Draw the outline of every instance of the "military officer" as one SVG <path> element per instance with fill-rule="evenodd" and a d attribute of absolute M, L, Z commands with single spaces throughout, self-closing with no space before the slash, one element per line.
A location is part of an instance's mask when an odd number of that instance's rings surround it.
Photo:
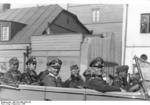
<path fill-rule="evenodd" d="M 148 58 L 146 54 L 142 54 L 140 57 L 141 59 L 147 61 Z"/>
<path fill-rule="evenodd" d="M 87 81 L 85 85 L 86 88 L 88 88 L 96 90 L 102 92 L 117 91 L 121 91 L 121 88 L 113 86 L 109 86 L 111 85 L 107 84 L 105 80 L 103 80 L 103 75 L 104 71 L 103 66 L 104 68 L 104 62 L 102 58 L 100 57 L 98 57 L 92 61 L 90 65 L 91 69 L 90 70 L 91 75 L 90 73 L 91 76 Z M 84 74 L 86 74 L 85 72 Z"/>
<path fill-rule="evenodd" d="M 129 67 L 130 66 L 124 65 L 120 65 L 122 66 L 118 66 L 116 70 L 116 72 L 117 76 L 113 78 L 115 79 L 114 80 L 112 84 L 114 86 L 120 87 L 126 90 L 128 90 L 129 85 L 127 81 L 127 75 Z"/>
<path fill-rule="evenodd" d="M 141 85 L 140 87 L 141 82 L 139 73 L 135 73 L 134 75 L 133 73 L 131 77 L 130 75 L 129 82 L 129 87 L 128 91 L 131 92 L 135 92 L 141 89 Z"/>
<path fill-rule="evenodd" d="M 91 67 L 90 67 L 83 72 L 83 76 L 85 77 L 85 82 L 86 82 L 91 78 L 93 73 L 92 74 L 93 71 Z"/>
<path fill-rule="evenodd" d="M 21 82 L 25 84 L 32 84 L 38 82 L 37 74 L 35 70 L 36 70 L 36 64 L 37 66 L 36 58 L 32 56 L 31 56 L 26 63 L 27 67 L 27 68 L 22 75 Z"/>
<path fill-rule="evenodd" d="M 61 79 L 58 75 L 60 71 L 62 63 L 63 62 L 59 59 L 58 58 L 54 59 L 52 61 L 48 61 L 47 64 L 47 69 L 48 73 L 43 72 L 46 74 L 43 74 L 44 76 L 40 79 L 42 79 L 41 82 L 42 85 L 47 86 L 58 87 L 62 87 L 62 83 Z M 42 73 L 41 75 L 42 76 Z"/>
<path fill-rule="evenodd" d="M 73 65 L 71 67 L 70 66 L 71 74 L 70 78 L 65 81 L 64 85 L 65 87 L 76 88 L 82 88 L 84 83 L 83 79 L 82 78 L 79 73 L 80 71 L 78 65 Z"/>
<path fill-rule="evenodd" d="M 45 76 L 49 74 L 49 72 L 48 68 L 51 61 L 48 59 L 47 64 L 46 63 L 47 69 L 46 70 L 39 73 L 38 78 L 41 82 Z M 56 58 L 56 59 L 51 60 L 54 62 L 55 61 L 56 63 L 57 61 L 60 66 L 62 65 L 62 61 Z"/>
<path fill-rule="evenodd" d="M 49 72 L 47 68 L 46 70 L 39 73 L 38 77 L 39 81 L 42 81 L 45 76 L 49 74 Z M 48 69 L 48 66 L 47 67 Z M 42 85 L 42 84 L 41 83 L 41 85 Z"/>
<path fill-rule="evenodd" d="M 98 68 L 103 68 L 104 66 L 104 62 L 102 58 L 100 57 L 95 58 L 92 62 L 91 62 L 89 66 L 91 67 L 88 67 L 88 70 L 87 68 L 83 74 L 83 75 L 85 78 L 87 82 L 91 77 L 94 77 L 95 73 L 94 74 L 95 70 L 96 69 L 94 69 L 96 65 L 97 67 Z M 102 70 L 103 72 L 103 69 Z"/>
<path fill-rule="evenodd" d="M 15 83 L 19 83 L 21 78 L 21 73 L 18 69 L 19 65 L 19 60 L 15 57 L 14 57 L 10 59 L 9 62 L 9 71 L 4 74 L 4 78 L 8 80 L 10 82 L 11 81 Z"/>

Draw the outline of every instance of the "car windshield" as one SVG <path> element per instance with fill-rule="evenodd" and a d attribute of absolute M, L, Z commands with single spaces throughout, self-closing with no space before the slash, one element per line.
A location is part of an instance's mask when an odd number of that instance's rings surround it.
<path fill-rule="evenodd" d="M 142 75 L 144 80 L 148 82 L 150 82 L 150 63 L 141 59 L 138 59 L 138 62 L 141 72 Z"/>
<path fill-rule="evenodd" d="M 150 62 L 145 61 L 139 58 L 135 57 L 135 59 L 137 66 L 138 71 L 141 77 L 142 84 L 143 82 L 145 86 L 144 87 L 147 92 L 148 92 L 148 93 L 150 97 Z"/>

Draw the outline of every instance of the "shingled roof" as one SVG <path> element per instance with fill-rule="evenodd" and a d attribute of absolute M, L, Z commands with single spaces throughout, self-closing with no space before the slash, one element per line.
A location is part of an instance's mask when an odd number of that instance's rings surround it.
<path fill-rule="evenodd" d="M 24 43 L 30 43 L 30 39 L 31 35 L 36 35 L 34 34 L 41 35 L 43 31 L 46 27 L 47 27 L 48 23 L 52 23 L 54 20 L 63 10 L 59 5 L 50 5 L 46 6 L 34 7 L 29 8 L 25 8 L 11 9 L 0 13 L 0 20 L 16 22 L 21 23 L 26 25 L 23 29 L 16 34 L 10 41 L 6 42 L 0 42 L 0 44 L 12 44 L 17 43 L 15 44 Z"/>

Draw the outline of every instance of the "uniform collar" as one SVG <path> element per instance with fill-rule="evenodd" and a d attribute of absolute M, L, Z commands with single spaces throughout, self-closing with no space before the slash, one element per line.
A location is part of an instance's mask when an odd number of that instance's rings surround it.
<path fill-rule="evenodd" d="M 55 76 L 55 75 L 51 73 L 47 74 L 57 79 L 58 77 L 59 76 Z"/>

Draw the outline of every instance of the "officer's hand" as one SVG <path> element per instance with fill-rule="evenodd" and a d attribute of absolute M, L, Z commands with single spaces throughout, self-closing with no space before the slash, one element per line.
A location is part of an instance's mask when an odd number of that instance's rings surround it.
<path fill-rule="evenodd" d="M 120 88 L 121 92 L 126 92 L 126 90 L 122 88 Z"/>
<path fill-rule="evenodd" d="M 82 89 L 84 88 L 81 86 L 77 86 L 77 88 Z"/>
<path fill-rule="evenodd" d="M 139 90 L 140 89 L 140 85 L 138 84 L 137 84 L 133 86 L 129 89 L 129 92 L 134 92 Z"/>

